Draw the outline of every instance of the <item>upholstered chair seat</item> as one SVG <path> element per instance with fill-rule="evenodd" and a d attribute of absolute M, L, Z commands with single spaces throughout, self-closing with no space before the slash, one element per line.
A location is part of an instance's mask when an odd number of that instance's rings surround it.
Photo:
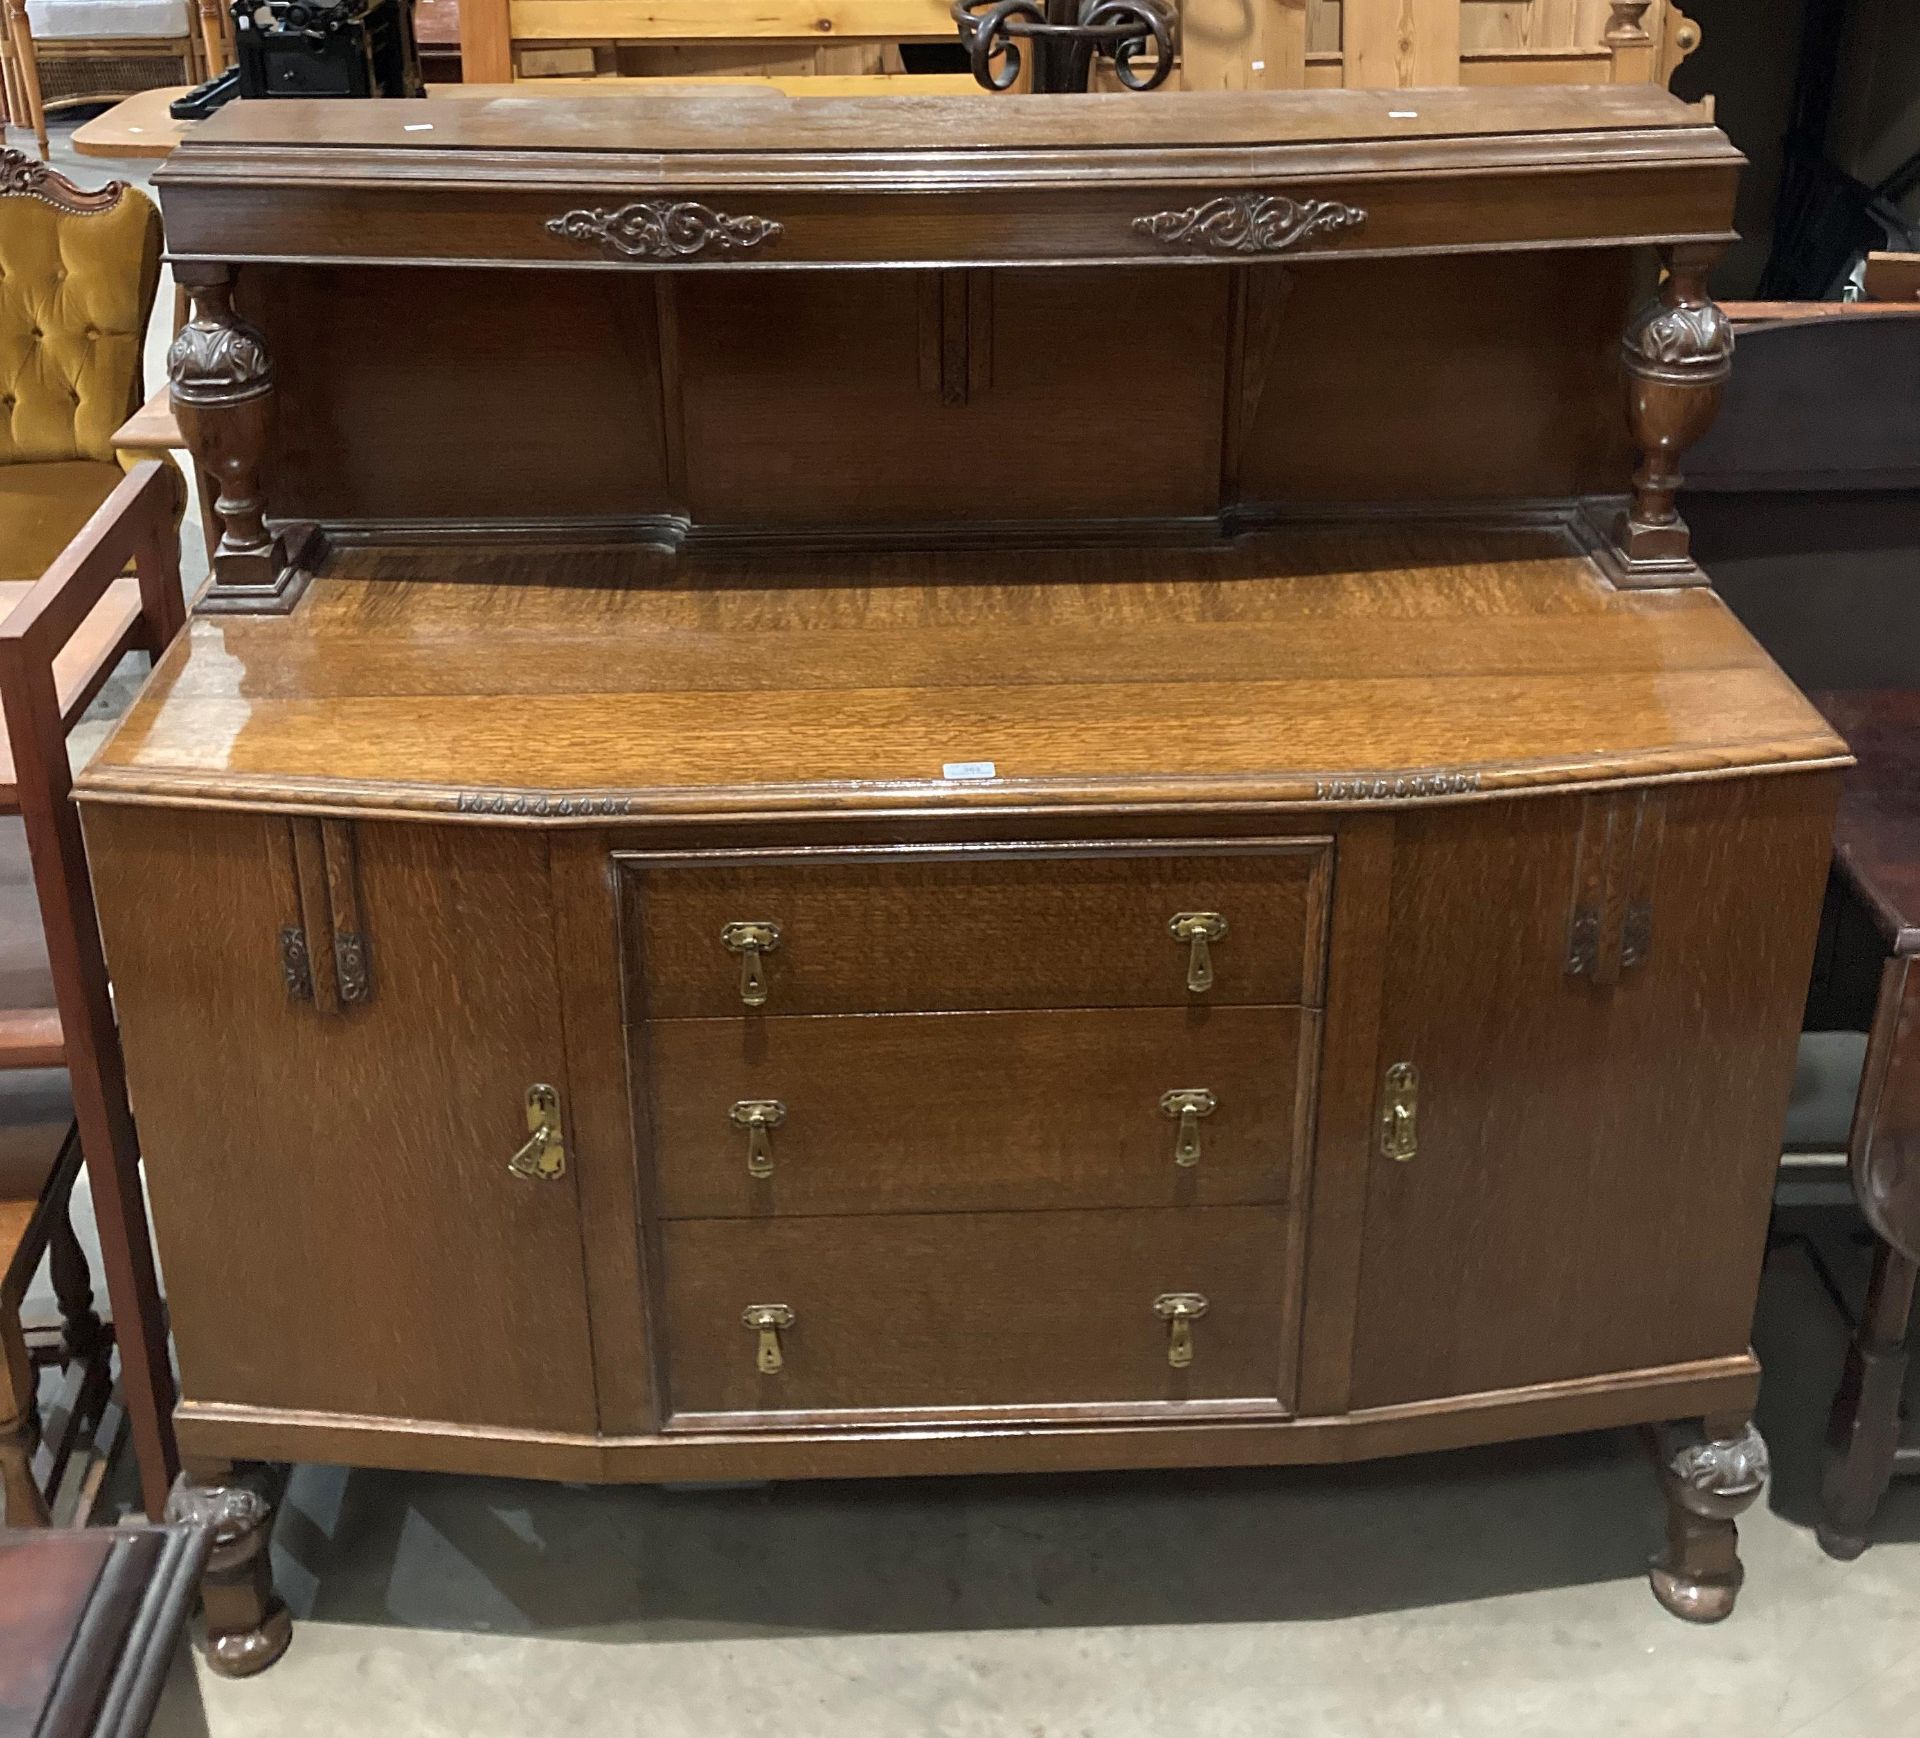
<path fill-rule="evenodd" d="M 141 355 L 160 270 L 161 226 L 156 208 L 141 192 L 115 182 L 98 193 L 81 193 L 53 171 L 13 150 L 0 154 L 0 582 L 36 578 L 106 498 L 123 473 L 111 436 L 141 402 Z"/>

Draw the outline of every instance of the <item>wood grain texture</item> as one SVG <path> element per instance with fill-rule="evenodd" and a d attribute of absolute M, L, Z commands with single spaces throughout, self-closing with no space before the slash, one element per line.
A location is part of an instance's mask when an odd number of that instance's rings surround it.
<path fill-rule="evenodd" d="M 1460 0 L 1342 0 L 1342 44 L 1346 85 L 1355 88 L 1405 88 L 1452 85 L 1459 81 L 1463 6 Z"/>
<path fill-rule="evenodd" d="M 702 1431 L 617 1439 L 550 1431 L 478 1430 L 403 1418 L 282 1412 L 187 1402 L 178 1423 L 189 1453 L 210 1447 L 258 1458 L 459 1472 L 485 1476 L 639 1480 L 923 1476 L 970 1472 L 1082 1471 L 1118 1468 L 1287 1465 L 1350 1461 L 1650 1422 L 1751 1406 L 1760 1378 L 1756 1360 L 1743 1357 L 1359 1412 L 1344 1417 L 1259 1420 L 1190 1409 L 1178 1430 L 1144 1404 L 1126 1423 L 1034 1426 L 1021 1411 L 1002 1424 L 978 1417 L 961 1429 L 930 1428 L 918 1420 L 896 1426 L 850 1423 L 838 1429 Z"/>
<path fill-rule="evenodd" d="M 1398 827 L 1389 967 L 1378 1066 L 1409 1059 L 1420 1068 L 1419 1153 L 1410 1163 L 1372 1160 L 1353 1394 L 1361 1407 L 1737 1353 L 1746 1345 L 1837 788 L 1831 775 L 1690 788 L 1654 798 L 1666 807 L 1649 956 L 1610 991 L 1566 975 L 1566 915 L 1579 822 L 1576 803 L 1518 805 L 1497 833 L 1459 813 L 1403 818 Z"/>
<path fill-rule="evenodd" d="M 773 921 L 781 928 L 778 948 L 766 956 L 767 1016 L 1151 1005 L 1168 1008 L 1316 1002 L 1324 937 L 1329 851 L 1323 839 L 1204 849 L 1137 846 L 967 854 L 903 847 L 872 860 L 823 852 L 739 863 L 634 859 L 628 867 L 639 982 L 629 1008 L 655 1019 L 742 1015 L 741 962 L 719 940 L 727 923 Z M 1228 920 L 1228 934 L 1210 947 L 1214 984 L 1204 993 L 1188 989 L 1191 946 L 1171 935 L 1170 920 L 1184 912 L 1216 912 Z"/>
<path fill-rule="evenodd" d="M 291 629 L 273 620 L 196 620 L 82 780 L 82 794 L 185 796 L 244 802 L 300 801 L 560 819 L 849 806 L 959 808 L 1037 801 L 1415 801 L 1467 791 L 1765 767 L 1840 756 L 1841 744 L 1709 591 L 1621 594 L 1605 581 L 1567 528 L 1386 521 L 1292 527 L 1201 550 L 1031 551 L 1015 584 L 996 553 L 794 555 L 731 563 L 628 551 L 340 550 Z M 995 781 L 945 780 L 944 765 L 991 759 Z M 485 652 L 499 633 L 513 636 L 513 658 Z"/>
<path fill-rule="evenodd" d="M 1065 1214 L 895 1215 L 832 1219 L 675 1222 L 664 1230 L 670 1415 L 1243 1399 L 1282 1400 L 1291 1391 L 1286 1359 L 1294 1304 L 1283 1293 L 1289 1218 L 1280 1208 L 1193 1208 Z M 1209 1311 L 1193 1326 L 1194 1359 L 1184 1371 L 1168 1365 L 1168 1325 L 1153 1313 L 1156 1296 L 1185 1290 L 1206 1295 Z M 797 1324 L 783 1335 L 784 1369 L 768 1377 L 755 1367 L 755 1334 L 740 1321 L 747 1304 L 789 1304 Z"/>
<path fill-rule="evenodd" d="M 531 1082 L 567 1083 L 544 843 L 537 839 L 364 826 L 358 829 L 361 900 L 381 941 L 379 996 L 330 1019 L 287 999 L 276 945 L 281 909 L 261 818 L 99 815 L 91 831 L 159 1232 L 173 1272 L 203 1276 L 174 1290 L 171 1317 L 187 1395 L 270 1406 L 378 1410 L 476 1423 L 592 1427 L 595 1418 L 575 1180 L 537 1185 L 511 1176 L 505 1162 L 526 1135 L 523 1095 Z"/>
<path fill-rule="evenodd" d="M 954 41 L 956 34 L 945 0 L 756 0 L 749 6 L 716 5 L 710 0 L 510 0 L 511 35 L 517 41 L 614 39 L 640 41 L 748 40 L 758 38 L 836 41 L 851 38 Z"/>
<path fill-rule="evenodd" d="M 640 1041 L 642 1077 L 649 1092 L 660 1212 L 673 1218 L 776 1217 L 877 1212 L 947 1212 L 1032 1208 L 1290 1203 L 1306 1149 L 1299 1124 L 1317 1064 L 1317 1019 L 1301 1009 L 1203 1007 L 1161 1010 L 661 1021 L 648 1025 Z M 771 1134 L 773 1172 L 761 1179 L 747 1170 L 745 1131 L 728 1120 L 734 1102 L 776 1099 L 786 1118 Z M 1218 1106 L 1198 1123 L 1202 1155 L 1192 1167 L 1175 1163 L 1177 1125 L 1160 1107 L 1165 1091 L 1190 1088 L 1212 1091 Z"/>

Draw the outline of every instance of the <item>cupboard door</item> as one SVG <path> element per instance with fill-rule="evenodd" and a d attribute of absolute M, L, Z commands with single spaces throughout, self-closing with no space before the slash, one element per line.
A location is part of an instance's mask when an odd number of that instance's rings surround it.
<path fill-rule="evenodd" d="M 1351 1398 L 1357 1408 L 1647 1368 L 1745 1352 L 1826 866 L 1836 782 L 1823 773 L 1456 808 L 1403 817 L 1398 825 L 1377 1092 L 1394 1063 L 1417 1067 L 1417 1153 L 1403 1163 L 1384 1156 L 1375 1115 Z"/>
<path fill-rule="evenodd" d="M 298 863 L 297 828 L 316 841 L 321 823 L 258 815 L 96 807 L 86 819 L 187 1401 L 561 1430 L 593 1430 L 595 1420 L 578 1208 L 572 1171 L 552 1182 L 514 1176 L 507 1161 L 528 1137 L 526 1094 L 535 1083 L 566 1089 L 545 841 L 486 827 L 335 823 L 325 861 Z M 330 974 L 310 1000 L 292 988 L 282 932 L 303 915 L 317 954 L 315 901 L 337 915 L 357 901 L 367 992 L 326 1012 Z M 334 970 L 329 956 L 307 962 L 315 979 Z"/>

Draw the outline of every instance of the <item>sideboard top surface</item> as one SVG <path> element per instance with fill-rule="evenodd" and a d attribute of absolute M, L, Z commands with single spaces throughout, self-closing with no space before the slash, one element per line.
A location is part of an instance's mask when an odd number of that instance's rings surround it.
<path fill-rule="evenodd" d="M 1844 747 L 1710 590 L 1616 591 L 1562 523 L 1387 522 L 1295 525 L 1208 547 L 676 555 L 659 549 L 487 545 L 340 546 L 290 617 L 199 616 L 174 646 L 81 785 L 89 798 L 564 820 L 726 818 L 797 811 L 1409 803 L 1610 781 L 1640 782 L 1841 761 Z"/>
<path fill-rule="evenodd" d="M 1485 90 L 1206 92 L 1087 96 L 798 98 L 751 87 L 681 87 L 614 97 L 511 95 L 455 100 L 236 102 L 195 130 L 157 175 L 176 261 L 553 266 L 581 270 L 737 270 L 908 263 L 1032 264 L 1218 260 L 1221 249 L 1179 228 L 1179 212 L 1206 199 L 1331 200 L 1352 208 L 1344 223 L 1298 229 L 1255 250 L 1344 257 L 1729 238 L 1740 153 L 1700 111 L 1646 87 L 1539 87 Z M 594 245 L 596 220 L 648 197 L 700 202 L 706 223 L 737 220 L 724 247 L 665 249 L 656 256 Z M 579 233 L 548 227 L 571 208 Z"/>
<path fill-rule="evenodd" d="M 1709 149 L 1717 134 L 1700 110 L 1652 86 L 1525 86 L 1486 90 L 1458 89 L 1162 93 L 1147 101 L 1122 93 L 1059 96 L 915 96 L 808 98 L 757 87 L 666 86 L 658 90 L 574 97 L 523 92 L 455 101 L 237 101 L 194 129 L 161 177 L 168 180 L 205 154 L 237 146 L 630 152 L 978 151 L 1235 146 L 1487 137 L 1581 131 L 1672 130 Z"/>

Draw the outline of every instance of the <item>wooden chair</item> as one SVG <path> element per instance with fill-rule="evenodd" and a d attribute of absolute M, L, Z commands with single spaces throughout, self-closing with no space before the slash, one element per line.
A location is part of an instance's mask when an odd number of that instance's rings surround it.
<path fill-rule="evenodd" d="M 68 774 L 64 735 L 128 649 L 163 649 L 185 617 L 178 590 L 177 525 L 186 490 L 171 461 L 124 462 L 113 445 L 113 433 L 141 401 L 140 360 L 159 272 L 159 221 L 150 200 L 118 183 L 87 194 L 41 164 L 12 151 L 0 153 L 0 330 L 12 373 L 0 379 L 0 548 L 0 679 L 7 743 L 0 755 L 0 812 L 23 816 L 53 978 L 54 1006 L 0 1019 L 0 1068 L 65 1061 L 95 1205 L 120 1351 L 123 1386 L 150 1515 L 161 1514 L 175 1459 L 170 1423 L 172 1383 L 113 1018 Z M 11 1321 L 40 1243 L 61 1250 L 59 1178 L 35 1173 L 0 1185 L 14 1212 L 0 1246 L 0 1317 Z M 15 1444 L 31 1423 L 17 1331 L 8 1347 L 6 1409 Z M 138 581 L 122 575 L 137 555 Z"/>
<path fill-rule="evenodd" d="M 1847 1142 L 1852 1189 L 1875 1241 L 1871 1277 L 1830 1415 L 1819 1541 L 1832 1556 L 1851 1559 L 1865 1549 L 1876 1510 L 1896 1473 L 1920 1473 L 1920 1441 L 1900 1417 L 1920 1254 L 1920 901 L 1920 594 L 1913 584 L 1920 539 L 1920 309 L 1911 303 L 1730 304 L 1740 355 L 1719 421 L 1689 456 L 1686 507 L 1695 552 L 1737 614 L 1816 702 L 1856 754 L 1836 823 L 1833 871 L 1806 1024 L 1810 1031 L 1866 1031 L 1868 1048 Z"/>
<path fill-rule="evenodd" d="M 51 1249 L 66 1328 L 62 1359 L 101 1354 L 105 1344 L 90 1305 L 87 1270 L 67 1222 L 67 1205 L 81 1152 L 85 1152 L 146 1504 L 157 1517 L 177 1466 L 169 1424 L 172 1382 L 139 1176 L 138 1154 L 77 812 L 72 797 L 66 735 L 128 651 L 160 652 L 183 626 L 174 476 L 155 460 L 129 474 L 39 581 L 0 583 L 0 705 L 6 731 L 0 754 L 0 812 L 22 816 L 52 978 L 55 1006 L 0 1013 L 0 1069 L 67 1066 L 75 1126 L 50 1167 L 42 1169 L 23 1156 L 10 1168 L 0 1143 L 0 1342 L 7 1374 L 0 1398 L 0 1458 L 11 1525 L 45 1518 L 30 1472 L 36 1441 L 31 1360 L 19 1314 L 20 1298 L 43 1250 Z"/>
<path fill-rule="evenodd" d="M 101 8 L 86 0 L 35 0 L 32 14 L 25 0 L 0 0 L 0 57 L 9 123 L 32 128 L 41 157 L 48 155 L 47 114 L 68 108 L 115 102 L 144 90 L 196 83 L 205 76 L 200 41 L 195 32 L 192 0 L 119 0 L 110 8 Z M 103 15 L 107 29 L 94 21 Z"/>

